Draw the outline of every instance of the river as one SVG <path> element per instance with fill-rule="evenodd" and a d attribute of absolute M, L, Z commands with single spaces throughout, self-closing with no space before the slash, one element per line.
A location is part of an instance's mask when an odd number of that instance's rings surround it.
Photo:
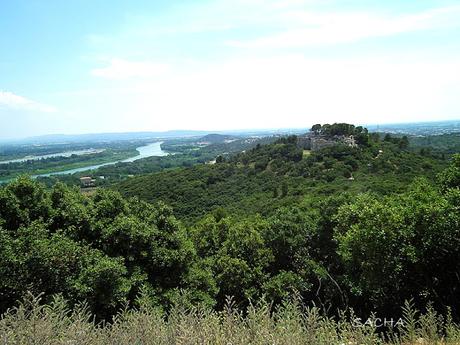
<path fill-rule="evenodd" d="M 32 177 L 46 177 L 56 175 L 63 175 L 72 174 L 85 171 L 94 170 L 104 166 L 111 165 L 122 162 L 127 162 L 125 163 L 133 162 L 137 160 L 149 157 L 156 156 L 165 156 L 169 154 L 162 150 L 161 147 L 162 142 L 156 142 L 147 145 L 136 148 L 139 154 L 124 160 L 119 160 L 111 162 L 96 165 L 92 165 L 73 169 L 43 174 L 35 175 Z"/>
<path fill-rule="evenodd" d="M 0 161 L 0 164 L 17 163 L 29 161 L 33 161 L 43 159 L 57 157 L 69 157 L 73 155 L 86 155 L 100 153 L 105 151 L 105 149 L 88 149 L 84 150 L 79 150 L 62 152 L 53 154 L 49 154 L 36 156 L 28 156 L 21 158 L 9 160 Z"/>

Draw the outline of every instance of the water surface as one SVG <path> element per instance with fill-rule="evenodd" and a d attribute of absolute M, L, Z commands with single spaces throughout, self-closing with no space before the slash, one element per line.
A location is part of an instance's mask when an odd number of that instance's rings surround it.
<path fill-rule="evenodd" d="M 60 152 L 58 153 L 41 155 L 33 156 L 28 156 L 21 158 L 9 160 L 4 160 L 0 161 L 0 164 L 17 163 L 29 161 L 33 161 L 43 159 L 57 157 L 70 157 L 73 155 L 84 155 L 101 153 L 102 152 L 106 150 L 104 149 L 87 149 L 83 150 L 80 150 Z"/>
<path fill-rule="evenodd" d="M 137 160 L 154 156 L 165 156 L 169 154 L 162 150 L 161 147 L 162 142 L 156 142 L 147 145 L 136 148 L 139 153 L 138 155 L 131 157 L 127 159 L 114 161 L 96 165 L 92 165 L 68 170 L 49 173 L 36 175 L 32 177 L 46 177 L 56 175 L 65 175 L 72 174 L 85 171 L 95 170 L 101 167 L 111 165 L 122 162 L 128 163 L 133 162 Z"/>

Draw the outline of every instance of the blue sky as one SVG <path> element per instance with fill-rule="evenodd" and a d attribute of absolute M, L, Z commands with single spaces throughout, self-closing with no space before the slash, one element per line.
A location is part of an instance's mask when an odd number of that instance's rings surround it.
<path fill-rule="evenodd" d="M 74 133 L 184 129 L 222 130 L 227 129 L 309 127 L 312 123 L 343 121 L 358 123 L 380 123 L 460 119 L 460 67 L 460 1 L 428 0 L 405 1 L 341 0 L 243 0 L 191 1 L 49 0 L 0 1 L 0 139 L 54 133 Z"/>

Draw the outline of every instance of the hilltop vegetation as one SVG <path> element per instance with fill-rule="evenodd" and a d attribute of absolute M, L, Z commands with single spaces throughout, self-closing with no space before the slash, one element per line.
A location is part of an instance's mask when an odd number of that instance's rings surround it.
<path fill-rule="evenodd" d="M 429 177 L 437 174 L 446 166 L 447 161 L 431 155 L 422 155 L 409 150 L 404 139 L 388 137 L 381 139 L 379 135 L 366 134 L 366 139 L 362 139 L 358 147 L 351 147 L 344 145 L 337 145 L 314 152 L 305 152 L 297 144 L 297 136 L 282 138 L 270 145 L 258 145 L 250 150 L 227 157 L 218 157 L 218 163 L 211 166 L 196 165 L 190 168 L 163 172 L 139 177 L 125 181 L 113 187 L 126 196 L 137 196 L 144 200 L 151 202 L 161 200 L 172 206 L 179 218 L 187 222 L 191 222 L 218 208 L 222 208 L 232 215 L 249 215 L 257 213 L 268 215 L 281 206 L 294 204 L 298 205 L 312 203 L 334 193 L 347 191 L 353 194 L 371 191 L 381 195 L 385 195 L 405 190 L 415 177 Z M 359 133 L 368 133 L 364 129 Z"/>

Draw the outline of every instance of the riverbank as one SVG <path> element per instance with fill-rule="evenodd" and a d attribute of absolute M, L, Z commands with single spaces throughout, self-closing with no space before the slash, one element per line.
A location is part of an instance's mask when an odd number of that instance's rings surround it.
<path fill-rule="evenodd" d="M 165 156 L 169 154 L 162 150 L 161 147 L 162 142 L 156 142 L 138 147 L 134 150 L 126 150 L 118 152 L 106 150 L 104 154 L 111 153 L 110 155 L 105 156 L 91 157 L 87 160 L 77 162 L 68 164 L 64 164 L 54 167 L 17 172 L 9 175 L 0 177 L 0 183 L 5 183 L 25 173 L 30 175 L 35 178 L 38 177 L 47 177 L 57 175 L 69 175 L 86 171 L 95 170 L 101 167 L 122 162 L 127 163 L 133 162 L 137 160 L 154 156 Z"/>
<path fill-rule="evenodd" d="M 17 163 L 21 163 L 30 161 L 34 161 L 58 157 L 70 157 L 74 155 L 77 156 L 81 156 L 102 153 L 107 149 L 86 149 L 84 150 L 80 150 L 68 151 L 50 154 L 38 155 L 39 156 L 31 155 L 25 156 L 18 158 L 6 160 L 0 160 L 0 165 L 2 164 Z"/>
<path fill-rule="evenodd" d="M 48 176 L 62 174 L 67 174 L 73 171 L 78 171 L 80 168 L 83 172 L 88 168 L 99 165 L 100 166 L 107 164 L 111 164 L 114 160 L 118 161 L 132 157 L 137 152 L 134 150 L 128 150 L 130 151 L 114 152 L 109 155 L 105 156 L 88 156 L 87 160 L 71 163 L 62 164 L 58 166 L 46 168 L 38 169 L 17 171 L 8 175 L 0 177 L 0 183 L 5 183 L 12 180 L 17 177 L 26 174 L 33 176 L 31 177 Z"/>

